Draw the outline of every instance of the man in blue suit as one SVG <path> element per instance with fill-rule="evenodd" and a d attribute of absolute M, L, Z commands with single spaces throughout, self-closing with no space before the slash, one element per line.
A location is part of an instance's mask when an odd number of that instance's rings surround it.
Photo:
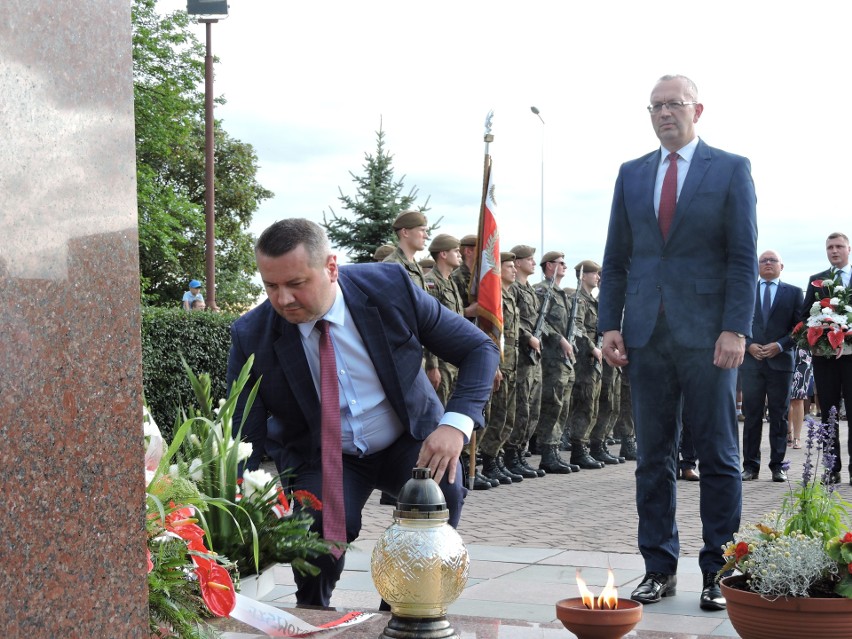
<path fill-rule="evenodd" d="M 679 410 L 690 425 L 700 464 L 700 507 L 704 544 L 699 557 L 704 582 L 699 604 L 705 609 L 718 610 L 727 606 L 714 576 L 724 563 L 721 548 L 739 528 L 742 492 L 735 399 L 736 370 L 743 360 L 746 335 L 751 329 L 756 271 L 756 198 L 748 159 L 710 147 L 696 137 L 695 126 L 703 111 L 694 82 L 683 76 L 664 76 L 654 85 L 648 111 L 662 148 L 622 165 L 616 182 L 604 258 L 599 303 L 599 329 L 603 334 L 603 353 L 611 365 L 627 367 L 631 385 L 638 454 L 636 473 L 639 547 L 645 561 L 646 575 L 630 597 L 644 603 L 657 603 L 661 597 L 675 594 L 679 544 L 675 516 Z"/>
<path fill-rule="evenodd" d="M 275 223 L 262 233 L 254 250 L 268 300 L 233 323 L 227 381 L 234 380 L 251 354 L 255 356 L 247 389 L 260 379 L 259 391 L 243 426 L 243 439 L 264 443 L 279 472 L 292 471 L 290 489 L 303 489 L 322 496 L 322 434 L 318 320 L 327 320 L 334 349 L 339 390 L 343 491 L 346 542 L 356 539 L 361 529 L 361 512 L 374 488 L 396 496 L 415 466 L 429 467 L 444 493 L 453 526 L 457 525 L 465 494 L 458 458 L 474 427 L 483 427 L 483 413 L 500 356 L 495 344 L 479 329 L 414 285 L 400 265 L 390 263 L 338 266 L 322 228 L 305 219 L 287 219 Z M 298 603 L 326 606 L 343 569 L 345 556 L 326 555 L 312 562 L 321 569 L 318 576 L 295 573 Z M 422 367 L 422 347 L 458 367 L 458 380 L 445 411 Z M 248 389 L 237 404 L 234 421 L 240 424 Z M 322 532 L 322 518 L 328 511 L 316 511 L 314 529 Z"/>
<path fill-rule="evenodd" d="M 769 466 L 774 482 L 785 482 L 787 477 L 782 465 L 786 452 L 786 438 L 792 378 L 795 366 L 791 331 L 798 322 L 803 302 L 802 289 L 779 280 L 783 266 L 780 255 L 770 250 L 761 254 L 759 260 L 760 279 L 757 286 L 751 335 L 746 341 L 746 353 L 740 372 L 742 382 L 744 423 L 743 436 L 743 481 L 758 480 L 761 457 L 760 451 L 764 406 L 768 404 L 770 457 Z"/>

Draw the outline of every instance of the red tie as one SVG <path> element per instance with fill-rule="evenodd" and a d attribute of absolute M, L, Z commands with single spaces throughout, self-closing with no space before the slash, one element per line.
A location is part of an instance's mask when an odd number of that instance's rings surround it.
<path fill-rule="evenodd" d="M 323 537 L 331 541 L 346 542 L 345 508 L 343 499 L 341 425 L 337 371 L 335 355 L 329 331 L 330 327 L 328 320 L 319 320 L 316 324 L 320 331 L 319 349 L 320 373 L 322 473 Z M 343 551 L 335 549 L 331 553 L 339 558 Z"/>
<path fill-rule="evenodd" d="M 679 155 L 673 152 L 668 155 L 669 165 L 664 178 L 660 198 L 658 213 L 658 224 L 664 240 L 665 241 L 674 216 L 677 202 L 677 162 Z"/>

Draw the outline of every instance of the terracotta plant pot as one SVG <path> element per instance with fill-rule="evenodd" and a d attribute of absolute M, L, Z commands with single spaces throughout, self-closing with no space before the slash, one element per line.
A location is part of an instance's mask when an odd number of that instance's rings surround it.
<path fill-rule="evenodd" d="M 642 616 L 642 604 L 628 599 L 618 599 L 618 608 L 613 610 L 591 610 L 585 607 L 580 597 L 560 600 L 556 605 L 557 617 L 569 631 L 573 633 L 580 639 L 620 639 L 632 629 L 640 620 Z"/>
<path fill-rule="evenodd" d="M 732 586 L 746 582 L 742 574 L 721 579 L 721 591 L 727 602 L 727 613 L 734 628 L 743 639 L 800 639 L 810 637 L 822 639 L 849 639 L 852 635 L 852 598 L 768 598 Z"/>

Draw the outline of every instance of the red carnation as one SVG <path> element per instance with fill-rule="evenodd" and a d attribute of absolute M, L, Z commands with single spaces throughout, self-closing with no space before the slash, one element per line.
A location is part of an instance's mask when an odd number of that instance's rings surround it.
<path fill-rule="evenodd" d="M 842 539 L 842 543 L 852 543 L 852 532 L 846 532 Z"/>

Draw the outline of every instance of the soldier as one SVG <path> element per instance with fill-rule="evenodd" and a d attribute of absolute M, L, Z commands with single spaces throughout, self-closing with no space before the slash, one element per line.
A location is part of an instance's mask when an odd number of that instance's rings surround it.
<path fill-rule="evenodd" d="M 526 460 L 526 448 L 537 424 L 541 403 L 542 381 L 541 352 L 541 338 L 534 335 L 539 313 L 539 301 L 534 288 L 527 279 L 535 272 L 535 248 L 524 245 L 517 245 L 510 250 L 515 254 L 516 279 L 512 287 L 518 309 L 519 324 L 518 357 L 516 372 L 516 396 L 521 399 L 516 402 L 516 408 L 514 425 L 504 450 L 504 459 L 506 467 L 512 472 L 526 478 L 539 477 L 546 475 L 545 469 L 534 469 Z M 542 336 L 550 331 L 545 321 L 542 326 Z"/>
<path fill-rule="evenodd" d="M 454 281 L 450 279 L 450 273 L 461 264 L 461 254 L 459 250 L 459 240 L 449 234 L 439 234 L 431 242 L 428 249 L 436 266 L 425 276 L 426 290 L 444 306 L 456 314 L 463 315 L 463 308 L 460 294 Z M 452 392 L 458 368 L 427 352 L 425 365 L 427 376 L 435 388 L 441 401 L 445 405 Z"/>
<path fill-rule="evenodd" d="M 428 237 L 427 220 L 425 215 L 419 211 L 411 210 L 400 213 L 393 223 L 393 227 L 397 235 L 398 243 L 394 252 L 384 258 L 383 262 L 396 262 L 403 266 L 417 286 L 425 290 L 425 277 L 419 265 L 414 261 L 414 257 L 417 252 L 424 249 Z"/>
<path fill-rule="evenodd" d="M 607 443 L 614 443 L 610 438 L 620 411 L 621 379 L 623 375 L 621 368 L 612 366 L 604 360 L 602 363 L 601 390 L 599 395 L 597 420 L 593 432 L 602 432 L 604 439 L 604 451 Z M 612 455 L 620 463 L 626 461 L 624 457 Z"/>
<path fill-rule="evenodd" d="M 629 376 L 622 373 L 621 378 L 620 411 L 617 422 L 614 428 L 614 432 L 615 436 L 621 439 L 621 447 L 618 455 L 628 461 L 636 461 L 637 455 L 634 424 L 631 401 L 632 401 L 630 389 Z"/>
<path fill-rule="evenodd" d="M 503 355 L 495 382 L 496 387 L 492 395 L 490 412 L 485 430 L 479 445 L 483 467 L 482 474 L 488 479 L 497 479 L 500 483 L 509 484 L 522 481 L 525 475 L 513 473 L 505 466 L 502 450 L 513 428 L 516 406 L 516 365 L 518 357 L 518 334 L 519 330 L 517 304 L 511 287 L 516 277 L 515 254 L 510 252 L 501 252 L 501 274 L 503 325 Z M 536 473 L 532 470 L 532 477 L 537 477 Z"/>
<path fill-rule="evenodd" d="M 564 417 L 569 409 L 574 376 L 573 366 L 574 352 L 569 340 L 576 328 L 569 325 L 573 302 L 559 285 L 565 272 L 564 252 L 550 251 L 542 256 L 541 266 L 544 280 L 534 286 L 540 305 L 548 304 L 546 321 L 551 330 L 544 337 L 542 349 L 542 392 L 540 413 L 535 435 L 541 457 L 540 468 L 549 473 L 566 474 L 581 468 L 564 461 L 559 454 L 558 448 L 562 433 Z M 578 320 L 581 315 L 578 308 Z"/>
<path fill-rule="evenodd" d="M 395 248 L 393 245 L 385 244 L 378 247 L 375 251 L 372 258 L 376 262 L 381 262 L 389 255 L 394 252 Z"/>
<path fill-rule="evenodd" d="M 571 462 L 583 468 L 600 467 L 605 464 L 619 464 L 618 459 L 610 455 L 604 445 L 605 434 L 600 427 L 596 428 L 602 371 L 602 353 L 597 344 L 597 316 L 598 302 L 591 292 L 598 286 L 600 279 L 600 265 L 591 260 L 586 260 L 575 265 L 576 276 L 579 280 L 582 268 L 582 278 L 579 282 L 579 295 L 585 304 L 586 310 L 583 327 L 587 340 L 583 343 L 588 346 L 580 350 L 575 368 L 576 378 L 573 389 L 572 408 L 568 423 L 571 443 Z M 593 444 L 590 456 L 589 441 Z"/>
<path fill-rule="evenodd" d="M 477 311 L 477 303 L 469 299 L 471 272 L 476 258 L 477 242 L 477 235 L 473 234 L 469 234 L 464 236 L 460 241 L 460 250 L 462 258 L 462 263 L 452 274 L 452 278 L 456 284 L 461 296 L 465 317 L 472 320 L 476 317 Z"/>
<path fill-rule="evenodd" d="M 426 275 L 435 267 L 435 261 L 431 258 L 423 258 L 418 261 L 418 263 L 421 268 L 422 272 Z"/>

